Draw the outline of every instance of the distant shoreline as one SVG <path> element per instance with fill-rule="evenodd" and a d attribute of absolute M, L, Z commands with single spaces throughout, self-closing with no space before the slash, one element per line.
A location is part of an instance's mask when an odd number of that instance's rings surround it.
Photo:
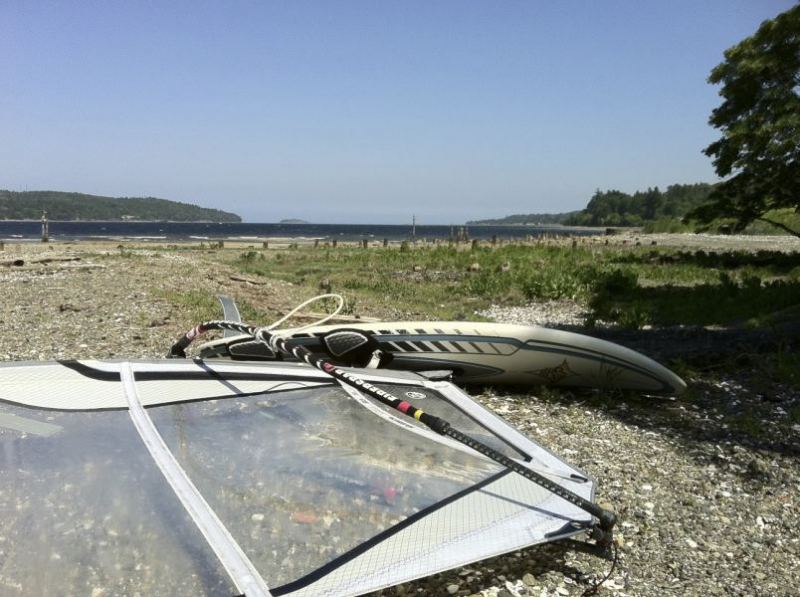
<path fill-rule="evenodd" d="M 49 220 L 49 236 L 51 240 L 109 237 L 163 237 L 171 240 L 186 239 L 202 240 L 251 239 L 278 237 L 299 237 L 327 239 L 332 242 L 374 240 L 422 242 L 438 240 L 481 240 L 495 242 L 511 239 L 525 240 L 538 236 L 559 236 L 566 235 L 579 236 L 604 234 L 603 229 L 553 228 L 481 226 L 467 227 L 462 226 L 428 225 L 417 225 L 414 229 L 411 225 L 361 224 L 340 225 L 336 224 L 259 223 L 224 222 L 220 223 L 206 221 L 192 222 L 109 220 L 96 221 L 78 220 L 63 221 Z M 31 239 L 41 238 L 41 220 L 0 221 L 0 238 Z"/>
<path fill-rule="evenodd" d="M 166 220 L 156 219 L 152 220 L 138 219 L 105 219 L 101 220 L 85 219 L 55 219 L 47 218 L 47 222 L 52 223 L 90 223 L 94 224 L 115 223 L 128 223 L 132 224 L 141 223 L 154 224 L 158 223 L 177 224 L 212 224 L 216 225 L 231 224 L 241 224 L 246 222 L 241 221 L 237 222 L 221 222 L 213 220 Z M 0 222 L 9 223 L 42 223 L 42 218 L 36 219 L 0 219 Z"/>
<path fill-rule="evenodd" d="M 605 226 L 584 226 L 578 225 L 552 224 L 520 223 L 505 224 L 501 223 L 469 223 L 458 226 L 463 226 L 468 228 L 481 227 L 492 228 L 490 227 L 507 228 L 535 229 L 570 230 L 606 231 L 609 227 Z M 614 227 L 615 230 L 628 230 L 633 231 L 642 229 L 639 227 Z"/>

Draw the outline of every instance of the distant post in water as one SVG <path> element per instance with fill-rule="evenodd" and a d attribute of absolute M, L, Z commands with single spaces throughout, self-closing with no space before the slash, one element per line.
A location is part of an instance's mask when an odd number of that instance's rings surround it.
<path fill-rule="evenodd" d="M 42 222 L 42 235 L 41 242 L 49 242 L 49 222 L 47 216 L 47 212 L 43 211 L 41 222 Z"/>
<path fill-rule="evenodd" d="M 411 230 L 412 241 L 416 242 L 416 219 L 415 215 L 412 215 L 412 232 Z"/>

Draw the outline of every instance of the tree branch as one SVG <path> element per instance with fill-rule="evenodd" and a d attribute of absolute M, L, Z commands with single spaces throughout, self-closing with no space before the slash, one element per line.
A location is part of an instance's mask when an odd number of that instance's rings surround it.
<path fill-rule="evenodd" d="M 784 224 L 779 222 L 774 221 L 764 217 L 758 217 L 754 219 L 770 224 L 779 228 L 783 230 L 796 237 L 800 238 L 800 231 L 796 231 L 790 228 Z"/>

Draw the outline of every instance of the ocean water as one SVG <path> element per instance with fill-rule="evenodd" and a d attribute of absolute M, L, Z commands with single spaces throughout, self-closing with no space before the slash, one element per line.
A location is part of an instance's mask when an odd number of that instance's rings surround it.
<path fill-rule="evenodd" d="M 329 240 L 355 241 L 363 239 L 387 239 L 391 241 L 406 240 L 413 238 L 411 225 L 360 225 L 314 224 L 237 223 L 122 222 L 50 221 L 49 226 L 50 239 L 54 241 L 101 239 L 133 239 L 158 241 L 165 240 L 252 240 L 290 237 Z M 556 235 L 595 235 L 602 231 L 577 228 L 522 226 L 468 226 L 468 238 L 487 240 L 495 236 L 499 239 L 524 239 L 529 236 Z M 9 241 L 40 240 L 41 236 L 41 223 L 34 221 L 0 221 L 0 240 Z M 447 239 L 460 230 L 458 226 L 418 226 L 416 228 L 416 239 L 421 240 Z"/>

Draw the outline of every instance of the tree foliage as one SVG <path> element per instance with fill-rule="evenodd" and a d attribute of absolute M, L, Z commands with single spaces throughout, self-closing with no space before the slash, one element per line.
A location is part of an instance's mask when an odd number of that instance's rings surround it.
<path fill-rule="evenodd" d="M 713 110 L 709 123 L 722 132 L 722 137 L 703 150 L 713 161 L 717 174 L 728 179 L 716 186 L 710 197 L 711 202 L 692 211 L 688 217 L 706 224 L 719 217 L 735 218 L 734 228 L 739 231 L 755 220 L 767 221 L 799 237 L 800 232 L 765 217 L 766 212 L 787 207 L 800 212 L 800 63 L 800 4 L 761 25 L 755 34 L 725 51 L 725 61 L 714 68 L 708 79 L 711 84 L 721 84 L 722 104 Z"/>
<path fill-rule="evenodd" d="M 569 217 L 564 223 L 570 225 L 601 226 L 639 226 L 647 222 L 665 218 L 678 218 L 707 201 L 713 186 L 705 183 L 669 185 L 663 193 L 658 187 L 636 192 L 631 195 L 618 190 L 596 191 L 584 210 Z"/>
<path fill-rule="evenodd" d="M 562 224 L 570 217 L 579 212 L 572 212 L 548 214 L 514 214 L 502 218 L 468 221 L 466 225 L 545 225 Z"/>
<path fill-rule="evenodd" d="M 157 221 L 181 221 L 240 222 L 241 218 L 236 214 L 189 204 L 150 197 L 142 198 L 118 198 L 52 191 L 35 191 L 19 192 L 0 190 L 0 219 L 40 219 L 44 210 L 48 213 L 49 218 L 55 220 L 95 220 L 110 221 L 127 219 Z"/>

